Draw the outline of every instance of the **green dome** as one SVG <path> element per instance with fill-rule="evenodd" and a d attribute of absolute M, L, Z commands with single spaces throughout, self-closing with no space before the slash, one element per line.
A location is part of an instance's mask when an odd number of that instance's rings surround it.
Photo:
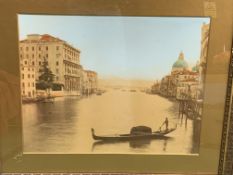
<path fill-rule="evenodd" d="M 178 60 L 173 64 L 172 68 L 188 68 L 188 65 L 186 61 L 184 60 Z"/>
<path fill-rule="evenodd" d="M 187 63 L 184 59 L 184 55 L 182 51 L 179 55 L 178 60 L 174 63 L 172 67 L 173 69 L 176 68 L 188 68 L 188 64 Z"/>

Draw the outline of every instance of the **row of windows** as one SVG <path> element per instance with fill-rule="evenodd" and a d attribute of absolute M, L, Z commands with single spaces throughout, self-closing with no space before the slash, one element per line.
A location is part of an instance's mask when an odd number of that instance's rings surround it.
<path fill-rule="evenodd" d="M 43 56 L 40 54 L 38 54 L 38 57 L 41 58 L 43 57 L 48 58 L 49 55 L 48 54 L 44 54 Z M 25 57 L 26 58 L 28 59 L 30 57 L 29 54 L 26 54 Z M 35 55 L 33 54 L 32 53 L 31 58 L 35 58 Z M 23 55 L 21 54 L 20 53 L 20 58 L 23 59 Z"/>
<path fill-rule="evenodd" d="M 196 78 L 196 76 L 189 76 L 185 75 L 181 77 L 187 79 L 192 78 Z"/>
<path fill-rule="evenodd" d="M 27 83 L 27 87 L 35 87 L 35 83 L 34 82 L 30 83 L 31 82 L 26 83 L 22 82 L 22 87 L 25 88 Z"/>
<path fill-rule="evenodd" d="M 25 60 L 24 63 L 24 65 L 28 65 L 29 63 L 30 62 Z M 31 65 L 34 66 L 35 64 L 34 60 L 33 62 L 32 60 Z"/>
<path fill-rule="evenodd" d="M 24 63 L 24 65 L 29 65 L 29 61 L 25 60 Z M 33 62 L 32 60 L 31 65 L 34 66 L 35 64 L 34 60 Z M 59 66 L 59 61 L 56 61 L 56 66 Z M 38 64 L 41 65 L 42 65 L 42 61 L 38 61 Z M 24 70 L 24 68 L 21 69 Z M 28 68 L 29 70 L 31 69 L 29 68 Z"/>
<path fill-rule="evenodd" d="M 30 46 L 26 46 L 25 49 L 27 51 L 31 50 L 33 51 L 37 48 L 39 49 L 37 50 L 41 51 L 43 47 L 41 46 L 36 46 L 36 47 L 34 46 L 28 47 Z M 49 49 L 49 47 L 47 46 L 45 46 L 45 50 L 48 51 Z M 56 47 L 57 52 L 60 48 L 59 46 L 56 46 Z M 20 50 L 23 51 L 23 47 L 20 47 Z"/>
<path fill-rule="evenodd" d="M 27 78 L 34 78 L 34 74 L 27 74 Z M 22 79 L 24 79 L 26 75 L 24 74 L 22 74 Z"/>
<path fill-rule="evenodd" d="M 27 68 L 28 71 L 32 71 L 30 70 L 34 71 L 34 68 Z M 22 71 L 26 70 L 26 68 L 22 67 L 21 69 Z"/>
<path fill-rule="evenodd" d="M 33 80 L 35 76 L 33 75 L 35 74 L 27 74 L 27 76 L 28 79 L 33 78 Z M 26 75 L 24 74 L 22 74 L 22 79 L 26 79 L 25 78 Z M 59 71 L 60 70 L 56 69 L 56 73 L 59 73 Z M 56 78 L 57 82 L 59 79 L 58 75 Z M 33 85 L 33 87 L 34 87 L 34 86 Z"/>
<path fill-rule="evenodd" d="M 66 68 L 65 71 L 66 73 L 71 74 L 78 74 L 78 71 L 74 69 L 72 69 Z"/>
<path fill-rule="evenodd" d="M 66 54 L 65 55 L 65 59 L 67 59 L 73 61 L 77 61 L 80 60 L 76 57 L 73 57 Z"/>
<path fill-rule="evenodd" d="M 66 49 L 65 47 L 65 54 L 68 54 L 72 56 L 76 56 L 74 57 L 78 56 L 79 53 L 76 53 L 78 52 L 72 49 Z"/>
<path fill-rule="evenodd" d="M 65 64 L 65 70 L 67 68 L 76 69 L 80 69 L 80 66 L 76 64 Z"/>
<path fill-rule="evenodd" d="M 35 91 L 33 90 L 32 92 L 30 91 L 27 92 L 27 94 L 30 98 L 31 97 L 35 95 Z M 23 95 L 27 95 L 26 94 L 25 90 L 22 91 Z"/>

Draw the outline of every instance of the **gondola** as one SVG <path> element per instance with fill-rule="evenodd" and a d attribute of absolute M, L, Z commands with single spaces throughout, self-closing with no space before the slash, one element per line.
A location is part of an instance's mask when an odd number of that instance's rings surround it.
<path fill-rule="evenodd" d="M 105 135 L 99 136 L 95 134 L 95 131 L 92 127 L 91 131 L 92 133 L 92 137 L 94 140 L 109 141 L 127 141 L 131 140 L 148 139 L 161 139 L 166 138 L 166 135 L 176 130 L 176 127 L 163 130 L 152 131 L 149 127 L 143 126 L 138 126 L 132 128 L 129 134 L 123 134 Z"/>

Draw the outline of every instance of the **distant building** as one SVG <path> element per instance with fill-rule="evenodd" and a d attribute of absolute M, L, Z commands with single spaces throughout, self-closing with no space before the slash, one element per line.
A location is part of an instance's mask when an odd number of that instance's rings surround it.
<path fill-rule="evenodd" d="M 55 76 L 55 80 L 54 82 L 57 86 L 60 85 L 67 92 L 81 92 L 81 85 L 82 67 L 80 64 L 80 50 L 72 46 L 65 41 L 47 34 L 44 35 L 32 34 L 28 35 L 26 39 L 20 41 L 20 49 L 21 75 L 26 73 L 21 69 L 26 66 L 32 70 L 33 67 L 35 69 L 33 73 L 35 78 L 33 83 L 35 84 L 38 80 L 40 73 L 39 71 L 44 61 L 48 62 L 48 66 L 52 72 Z M 29 94 L 25 91 L 27 97 Z M 27 83 L 28 80 L 25 80 L 25 83 Z"/>
<path fill-rule="evenodd" d="M 171 86 L 171 75 L 166 75 L 168 76 L 163 77 L 160 83 L 160 94 L 164 96 L 171 96 L 171 90 L 170 92 Z"/>
<path fill-rule="evenodd" d="M 191 71 L 187 70 L 186 71 L 182 71 L 180 72 L 176 75 L 177 79 L 176 90 L 176 95 L 175 95 L 177 99 L 185 98 L 183 97 L 185 96 L 189 96 L 191 98 L 197 98 L 199 96 L 198 87 L 199 82 L 198 81 L 199 74 L 196 72 Z"/>
<path fill-rule="evenodd" d="M 98 82 L 97 77 L 97 73 L 93 71 L 89 70 L 84 70 L 85 72 L 85 82 L 86 80 L 85 84 L 86 86 L 85 88 L 88 92 L 88 94 L 95 93 L 97 89 Z"/>
<path fill-rule="evenodd" d="M 81 79 L 82 85 L 82 94 L 84 94 L 88 95 L 89 93 L 90 88 L 89 85 L 89 81 L 87 72 L 84 70 L 82 70 L 82 81 Z"/>
<path fill-rule="evenodd" d="M 178 99 L 187 98 L 196 99 L 202 99 L 203 97 L 203 87 L 206 70 L 206 65 L 207 51 L 209 32 L 209 24 L 203 24 L 201 31 L 202 35 L 201 36 L 201 50 L 200 61 L 194 66 L 191 69 L 185 59 L 183 51 L 182 53 L 181 51 L 178 57 L 178 58 L 172 66 L 171 73 L 170 75 L 166 75 L 166 76 L 162 78 L 160 85 L 160 94 L 170 97 L 174 97 Z"/>
<path fill-rule="evenodd" d="M 160 91 L 160 85 L 158 81 L 152 85 L 151 89 L 151 93 L 154 94 L 158 94 Z"/>
<path fill-rule="evenodd" d="M 185 59 L 183 52 L 181 52 L 178 58 L 175 62 L 172 67 L 171 74 L 166 76 L 162 78 L 160 85 L 160 94 L 166 96 L 170 97 L 174 97 L 178 99 L 183 98 L 184 94 L 188 95 L 192 98 L 196 98 L 199 94 L 198 89 L 198 79 L 199 75 L 198 71 L 199 71 L 197 66 L 194 66 L 190 71 L 188 64 Z"/>

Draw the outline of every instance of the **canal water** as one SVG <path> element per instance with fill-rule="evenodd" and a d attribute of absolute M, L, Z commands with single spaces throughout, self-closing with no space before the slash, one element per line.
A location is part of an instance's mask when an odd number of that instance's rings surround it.
<path fill-rule="evenodd" d="M 156 95 L 151 95 L 138 91 L 136 92 L 117 90 L 112 89 L 101 95 L 93 95 L 81 98 L 76 96 L 59 97 L 55 99 L 54 103 L 34 103 L 22 105 L 23 120 L 24 148 L 24 152 L 53 153 L 100 153 L 133 154 L 137 153 L 150 154 L 184 154 L 197 153 L 198 148 L 198 144 L 194 143 L 193 130 L 193 121 L 188 119 L 181 119 L 178 114 L 178 105 L 177 101 L 172 100 Z M 149 126 L 154 130 L 159 129 L 166 116 L 169 120 L 169 127 L 174 127 L 177 123 L 177 129 L 168 135 L 169 139 L 155 140 L 149 140 L 133 141 L 110 143 L 103 143 L 94 141 L 91 136 L 91 128 L 94 128 L 97 135 L 116 134 L 120 134 L 129 133 L 131 127 L 141 125 Z"/>

